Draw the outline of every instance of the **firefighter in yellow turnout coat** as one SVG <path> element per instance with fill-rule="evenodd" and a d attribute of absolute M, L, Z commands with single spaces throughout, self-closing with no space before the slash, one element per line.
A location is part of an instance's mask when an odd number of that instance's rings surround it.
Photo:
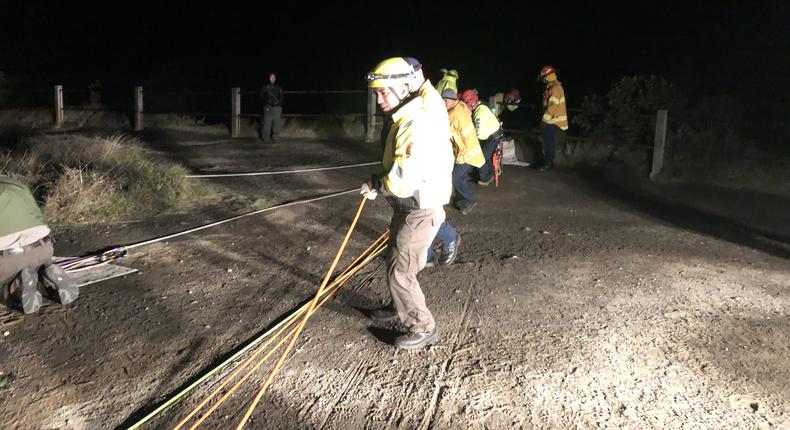
<path fill-rule="evenodd" d="M 542 68 L 538 77 L 547 85 L 543 95 L 543 101 L 544 113 L 542 119 L 542 139 L 544 160 L 544 164 L 539 170 L 543 171 L 550 170 L 553 166 L 556 150 L 556 138 L 568 129 L 568 120 L 564 89 L 561 84 L 556 75 L 557 72 L 555 68 L 547 65 Z"/>

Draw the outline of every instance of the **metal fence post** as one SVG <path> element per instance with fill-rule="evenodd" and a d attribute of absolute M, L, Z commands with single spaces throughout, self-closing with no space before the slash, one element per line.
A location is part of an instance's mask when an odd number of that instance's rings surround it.
<path fill-rule="evenodd" d="M 667 128 L 668 113 L 667 110 L 657 110 L 656 121 L 654 143 L 653 151 L 652 168 L 650 174 L 650 179 L 654 181 L 659 174 L 663 166 L 665 151 Z"/>
<path fill-rule="evenodd" d="M 143 86 L 137 86 L 134 90 L 134 130 L 139 131 L 143 130 L 144 126 L 143 119 Z"/>
<path fill-rule="evenodd" d="M 376 100 L 376 96 L 372 89 L 368 89 L 367 98 L 366 123 L 366 142 L 373 142 L 375 138 L 375 122 Z"/>
<path fill-rule="evenodd" d="M 231 109 L 231 138 L 238 138 L 240 134 L 240 123 L 241 101 L 241 92 L 240 87 L 233 87 L 231 91 L 231 100 L 232 104 Z"/>
<path fill-rule="evenodd" d="M 62 85 L 54 85 L 54 125 L 57 129 L 62 126 L 64 121 L 64 111 L 63 90 Z"/>

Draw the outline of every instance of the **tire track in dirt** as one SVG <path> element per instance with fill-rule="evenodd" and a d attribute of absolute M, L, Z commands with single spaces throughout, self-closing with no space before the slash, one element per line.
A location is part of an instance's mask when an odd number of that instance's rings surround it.
<path fill-rule="evenodd" d="M 408 384 L 405 384 L 404 389 L 395 407 L 391 409 L 390 413 L 387 418 L 388 427 L 399 427 L 402 422 L 402 414 L 395 414 L 400 411 L 401 411 L 404 406 L 405 400 L 409 398 L 415 387 L 415 383 L 411 381 L 414 376 L 414 369 L 410 369 L 409 376 L 406 380 L 410 381 Z"/>
<path fill-rule="evenodd" d="M 325 428 L 330 419 L 338 409 L 338 405 L 356 388 L 360 381 L 364 379 L 370 368 L 370 366 L 366 366 L 364 360 L 357 361 L 351 374 L 348 378 L 347 384 L 343 387 L 333 403 L 328 407 L 329 411 L 317 427 L 318 430 Z"/>
<path fill-rule="evenodd" d="M 458 326 L 454 334 L 451 348 L 449 353 L 449 357 L 444 360 L 442 365 L 434 380 L 434 388 L 430 403 L 425 412 L 418 428 L 422 429 L 432 428 L 434 416 L 439 407 L 443 393 L 448 385 L 445 378 L 457 355 L 467 349 L 459 350 L 459 341 L 462 333 L 468 322 L 467 318 L 469 314 L 469 307 L 471 300 L 475 293 L 477 283 L 473 282 L 465 301 L 463 309 Z"/>

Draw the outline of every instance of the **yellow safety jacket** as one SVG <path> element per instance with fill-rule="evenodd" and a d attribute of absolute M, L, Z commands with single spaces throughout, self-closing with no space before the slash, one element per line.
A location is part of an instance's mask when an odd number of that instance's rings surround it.
<path fill-rule="evenodd" d="M 494 114 L 489 107 L 481 103 L 475 109 L 473 113 L 474 122 L 477 132 L 477 136 L 480 141 L 485 140 L 500 129 L 500 123 L 498 119 Z"/>
<path fill-rule="evenodd" d="M 445 73 L 442 78 L 437 82 L 436 89 L 439 94 L 445 89 L 449 88 L 454 90 L 458 94 L 457 82 L 458 76 L 454 75 L 450 73 Z"/>
<path fill-rule="evenodd" d="M 392 115 L 393 124 L 386 138 L 382 164 L 386 173 L 382 179 L 382 184 L 386 192 L 402 199 L 414 198 L 419 209 L 438 208 L 449 203 L 452 190 L 452 172 L 454 164 L 448 115 L 442 98 L 427 79 L 414 97 L 396 110 Z"/>
<path fill-rule="evenodd" d="M 568 130 L 568 121 L 566 104 L 564 91 L 560 82 L 556 80 L 548 83 L 544 95 L 543 105 L 544 109 L 544 114 L 542 120 L 543 123 L 556 125 L 563 130 Z"/>
<path fill-rule="evenodd" d="M 485 162 L 485 157 L 480 146 L 476 133 L 476 129 L 472 120 L 472 112 L 463 101 L 457 101 L 448 111 L 451 135 L 451 140 L 455 157 L 455 164 L 469 164 L 478 168 L 483 166 Z"/>
<path fill-rule="evenodd" d="M 498 117 L 502 115 L 500 114 L 506 109 L 510 111 L 514 111 L 518 108 L 518 104 L 510 104 L 506 103 L 505 94 L 500 92 L 489 98 L 489 106 L 494 114 Z"/>

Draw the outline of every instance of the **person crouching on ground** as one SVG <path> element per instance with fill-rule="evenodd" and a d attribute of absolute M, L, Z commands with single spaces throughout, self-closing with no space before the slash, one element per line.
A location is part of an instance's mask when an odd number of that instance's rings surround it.
<path fill-rule="evenodd" d="M 53 251 L 50 228 L 46 224 L 42 213 L 29 189 L 21 183 L 7 176 L 0 176 L 0 254 L 0 301 L 10 307 L 22 310 L 26 314 L 37 312 L 42 304 L 42 294 L 65 305 L 74 301 L 78 296 L 78 289 L 63 269 L 52 263 Z"/>
<path fill-rule="evenodd" d="M 395 338 L 395 346 L 406 349 L 413 349 L 436 343 L 439 335 L 433 316 L 427 306 L 424 295 L 416 276 L 426 265 L 428 248 L 445 219 L 444 205 L 449 203 L 452 191 L 453 156 L 447 112 L 440 95 L 423 75 L 421 65 L 413 58 L 396 57 L 383 60 L 366 77 L 369 86 L 375 92 L 378 105 L 384 113 L 392 117 L 393 123 L 386 138 L 382 164 L 384 169 L 383 174 L 375 175 L 361 187 L 362 193 L 372 200 L 379 194 L 383 195 L 394 209 L 390 229 L 387 280 L 393 303 L 383 308 L 372 310 L 370 317 L 378 322 L 399 321 L 407 328 L 407 333 Z"/>

